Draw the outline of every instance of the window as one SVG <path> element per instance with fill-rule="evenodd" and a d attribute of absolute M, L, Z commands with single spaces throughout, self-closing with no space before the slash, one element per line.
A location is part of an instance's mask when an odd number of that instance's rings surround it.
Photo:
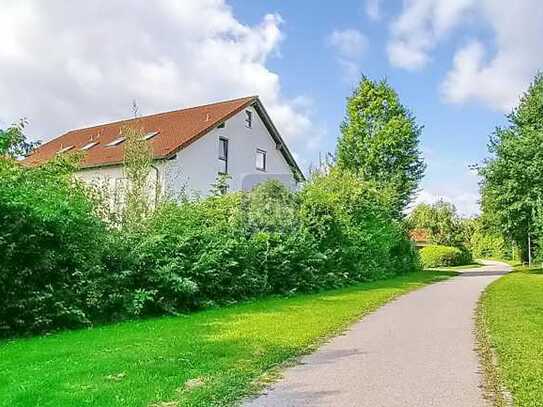
<path fill-rule="evenodd" d="M 81 148 L 82 151 L 84 151 L 88 150 L 98 144 L 98 142 L 94 141 L 90 141 L 82 147 Z"/>
<path fill-rule="evenodd" d="M 246 127 L 248 128 L 252 128 L 252 111 L 248 110 L 245 111 L 246 117 L 245 121 L 246 123 Z"/>
<path fill-rule="evenodd" d="M 220 166 L 219 171 L 220 174 L 227 174 L 228 170 L 228 139 L 222 137 L 220 138 L 219 139 L 219 150 L 218 157 Z"/>
<path fill-rule="evenodd" d="M 256 169 L 262 171 L 266 171 L 266 151 L 261 149 L 257 149 L 256 152 Z"/>
<path fill-rule="evenodd" d="M 142 140 L 146 140 L 145 141 L 149 140 L 159 134 L 159 131 L 153 131 L 146 133 L 142 138 Z"/>
<path fill-rule="evenodd" d="M 121 143 L 125 140 L 125 139 L 126 138 L 121 136 L 107 144 L 106 145 L 106 146 L 111 147 L 111 146 L 115 146 Z"/>
<path fill-rule="evenodd" d="M 58 154 L 60 154 L 66 152 L 70 150 L 74 147 L 74 145 L 70 145 L 66 147 L 62 147 L 62 146 L 61 144 L 61 148 L 58 152 Z"/>
<path fill-rule="evenodd" d="M 225 126 L 225 122 L 220 123 L 217 127 L 218 128 L 224 128 Z"/>

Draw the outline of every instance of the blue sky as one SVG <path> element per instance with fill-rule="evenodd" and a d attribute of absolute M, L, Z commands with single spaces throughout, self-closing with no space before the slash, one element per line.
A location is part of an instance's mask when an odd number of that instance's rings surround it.
<path fill-rule="evenodd" d="M 130 117 L 132 101 L 136 100 L 142 115 L 258 93 L 303 168 L 316 161 L 319 153 L 334 151 L 346 101 L 362 72 L 372 79 L 387 79 L 424 128 L 421 145 L 428 167 L 417 202 L 433 202 L 441 197 L 456 204 L 460 212 L 467 215 L 477 213 L 478 179 L 467 167 L 487 156 L 486 145 L 493 128 L 505 122 L 504 114 L 511 110 L 543 62 L 543 3 L 539 0 L 508 1 L 502 0 L 346 0 L 340 2 L 217 0 L 159 0 L 152 2 L 121 0 L 99 0 L 76 4 L 70 1 L 4 0 L 0 17 L 0 126 L 26 116 L 30 122 L 26 133 L 33 139 L 47 140 L 71 129 Z"/>
<path fill-rule="evenodd" d="M 332 3 L 324 3 L 316 7 L 313 1 L 286 2 L 282 1 L 252 2 L 238 0 L 231 2 L 235 13 L 241 20 L 250 24 L 256 24 L 263 14 L 271 11 L 279 13 L 285 21 L 283 29 L 285 38 L 280 48 L 280 56 L 271 59 L 269 65 L 272 70 L 280 73 L 284 92 L 293 96 L 301 94 L 308 95 L 313 101 L 319 125 L 325 128 L 326 134 L 321 147 L 322 151 L 333 151 L 339 132 L 338 127 L 344 116 L 345 99 L 352 91 L 355 82 L 350 78 L 346 78 L 333 47 L 327 45 L 326 39 L 334 30 L 357 29 L 367 38 L 367 46 L 359 59 L 360 72 L 373 79 L 386 78 L 400 95 L 402 101 L 415 115 L 419 123 L 424 126 L 421 144 L 428 167 L 422 187 L 431 195 L 450 199 L 461 198 L 457 204 L 462 212 L 470 214 L 476 211 L 477 177 L 469 171 L 468 165 L 479 162 L 487 155 L 487 140 L 494 128 L 505 121 L 503 112 L 481 103 L 470 102 L 459 104 L 446 103 L 441 96 L 439 88 L 452 64 L 454 50 L 461 47 L 469 35 L 490 36 L 484 26 L 473 24 L 460 32 L 452 34 L 432 55 L 432 61 L 422 69 L 413 72 L 390 65 L 386 51 L 388 36 L 387 16 L 395 16 L 401 11 L 400 2 L 388 4 L 380 10 L 383 17 L 376 22 L 366 14 L 364 1 L 343 1 L 340 8 Z M 466 195 L 466 202 L 462 201 L 462 195 Z"/>

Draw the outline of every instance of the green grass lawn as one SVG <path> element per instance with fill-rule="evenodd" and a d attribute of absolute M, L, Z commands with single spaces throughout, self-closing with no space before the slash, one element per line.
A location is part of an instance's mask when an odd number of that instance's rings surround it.
<path fill-rule="evenodd" d="M 226 406 L 254 391 L 286 361 L 311 350 L 325 338 L 337 332 L 361 316 L 374 310 L 396 296 L 431 282 L 446 278 L 453 273 L 420 272 L 384 281 L 362 284 L 349 288 L 288 298 L 270 298 L 248 303 L 205 311 L 184 316 L 129 322 L 85 330 L 66 332 L 50 336 L 21 339 L 0 343 L 0 406 L 198 406 Z"/>
<path fill-rule="evenodd" d="M 489 344 L 494 348 L 498 359 L 498 367 L 495 373 L 498 385 L 504 385 L 512 394 L 515 406 L 525 407 L 538 406 L 543 406 L 543 273 L 539 270 L 528 270 L 524 268 L 517 268 L 515 272 L 505 276 L 490 285 L 482 298 L 481 309 L 481 314 Z"/>

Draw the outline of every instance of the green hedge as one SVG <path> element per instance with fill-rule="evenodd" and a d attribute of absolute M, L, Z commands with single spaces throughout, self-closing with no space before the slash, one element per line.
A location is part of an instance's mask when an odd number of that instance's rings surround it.
<path fill-rule="evenodd" d="M 513 250 L 511 243 L 506 241 L 502 235 L 485 233 L 480 231 L 475 231 L 472 235 L 470 241 L 470 248 L 475 258 L 488 258 L 511 259 Z"/>
<path fill-rule="evenodd" d="M 71 167 L 62 163 L 55 163 L 38 169 L 26 170 L 11 162 L 0 159 L 0 337 L 16 333 L 34 333 L 48 331 L 61 327 L 65 328 L 89 325 L 92 318 L 94 281 L 103 273 L 102 254 L 107 231 L 105 225 L 94 213 L 94 207 L 87 197 L 84 187 L 73 180 L 70 174 Z"/>
<path fill-rule="evenodd" d="M 400 221 L 395 219 L 384 195 L 370 184 L 361 182 L 352 175 L 337 173 L 315 177 L 299 193 L 292 193 L 276 182 L 268 182 L 247 193 L 231 193 L 203 199 L 163 203 L 137 230 L 106 226 L 96 214 L 96 208 L 86 189 L 66 173 L 52 167 L 34 169 L 11 168 L 3 171 L 0 184 L 0 284 L 0 335 L 27 334 L 145 316 L 171 314 L 273 294 L 288 295 L 344 286 L 358 282 L 384 278 L 419 269 L 418 256 Z"/>
<path fill-rule="evenodd" d="M 455 266 L 468 264 L 472 261 L 470 253 L 467 251 L 454 247 L 438 245 L 426 246 L 420 250 L 420 256 L 423 267 L 428 268 L 448 266 Z"/>
<path fill-rule="evenodd" d="M 197 201 L 171 202 L 160 207 L 153 215 L 144 232 L 133 237 L 119 236 L 123 243 L 116 245 L 116 252 L 111 254 L 109 277 L 116 280 L 103 285 L 117 287 L 118 292 L 106 292 L 103 301 L 112 310 L 123 313 L 120 317 L 180 312 L 216 304 L 224 304 L 269 294 L 290 294 L 339 287 L 362 281 L 374 280 L 412 271 L 418 268 L 418 257 L 401 224 L 393 218 L 380 194 L 373 188 L 347 175 L 333 174 L 313 179 L 300 193 L 291 193 L 278 183 L 272 181 L 261 185 L 249 193 L 231 193 Z"/>

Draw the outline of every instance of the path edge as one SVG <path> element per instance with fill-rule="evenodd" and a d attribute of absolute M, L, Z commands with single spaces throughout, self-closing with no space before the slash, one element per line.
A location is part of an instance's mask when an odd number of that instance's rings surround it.
<path fill-rule="evenodd" d="M 507 389 L 505 385 L 498 366 L 498 358 L 491 341 L 490 333 L 485 315 L 484 306 L 483 304 L 488 290 L 499 278 L 486 287 L 478 301 L 475 310 L 475 336 L 476 348 L 482 372 L 482 389 L 484 398 L 496 407 L 512 407 L 513 403 L 511 394 Z"/>
<path fill-rule="evenodd" d="M 432 285 L 441 283 L 450 279 L 458 277 L 460 273 L 456 271 L 434 271 L 443 275 L 419 286 L 411 288 L 404 292 L 392 296 L 389 300 L 373 309 L 354 318 L 343 326 L 338 328 L 326 335 L 321 336 L 301 353 L 279 363 L 251 382 L 247 388 L 245 395 L 233 402 L 232 406 L 239 407 L 244 406 L 246 403 L 266 394 L 266 390 L 271 388 L 274 384 L 281 380 L 286 369 L 298 366 L 303 358 L 319 350 L 322 346 L 340 336 L 344 335 L 353 328 L 354 325 L 377 311 L 383 307 L 411 293 L 425 288 Z"/>

